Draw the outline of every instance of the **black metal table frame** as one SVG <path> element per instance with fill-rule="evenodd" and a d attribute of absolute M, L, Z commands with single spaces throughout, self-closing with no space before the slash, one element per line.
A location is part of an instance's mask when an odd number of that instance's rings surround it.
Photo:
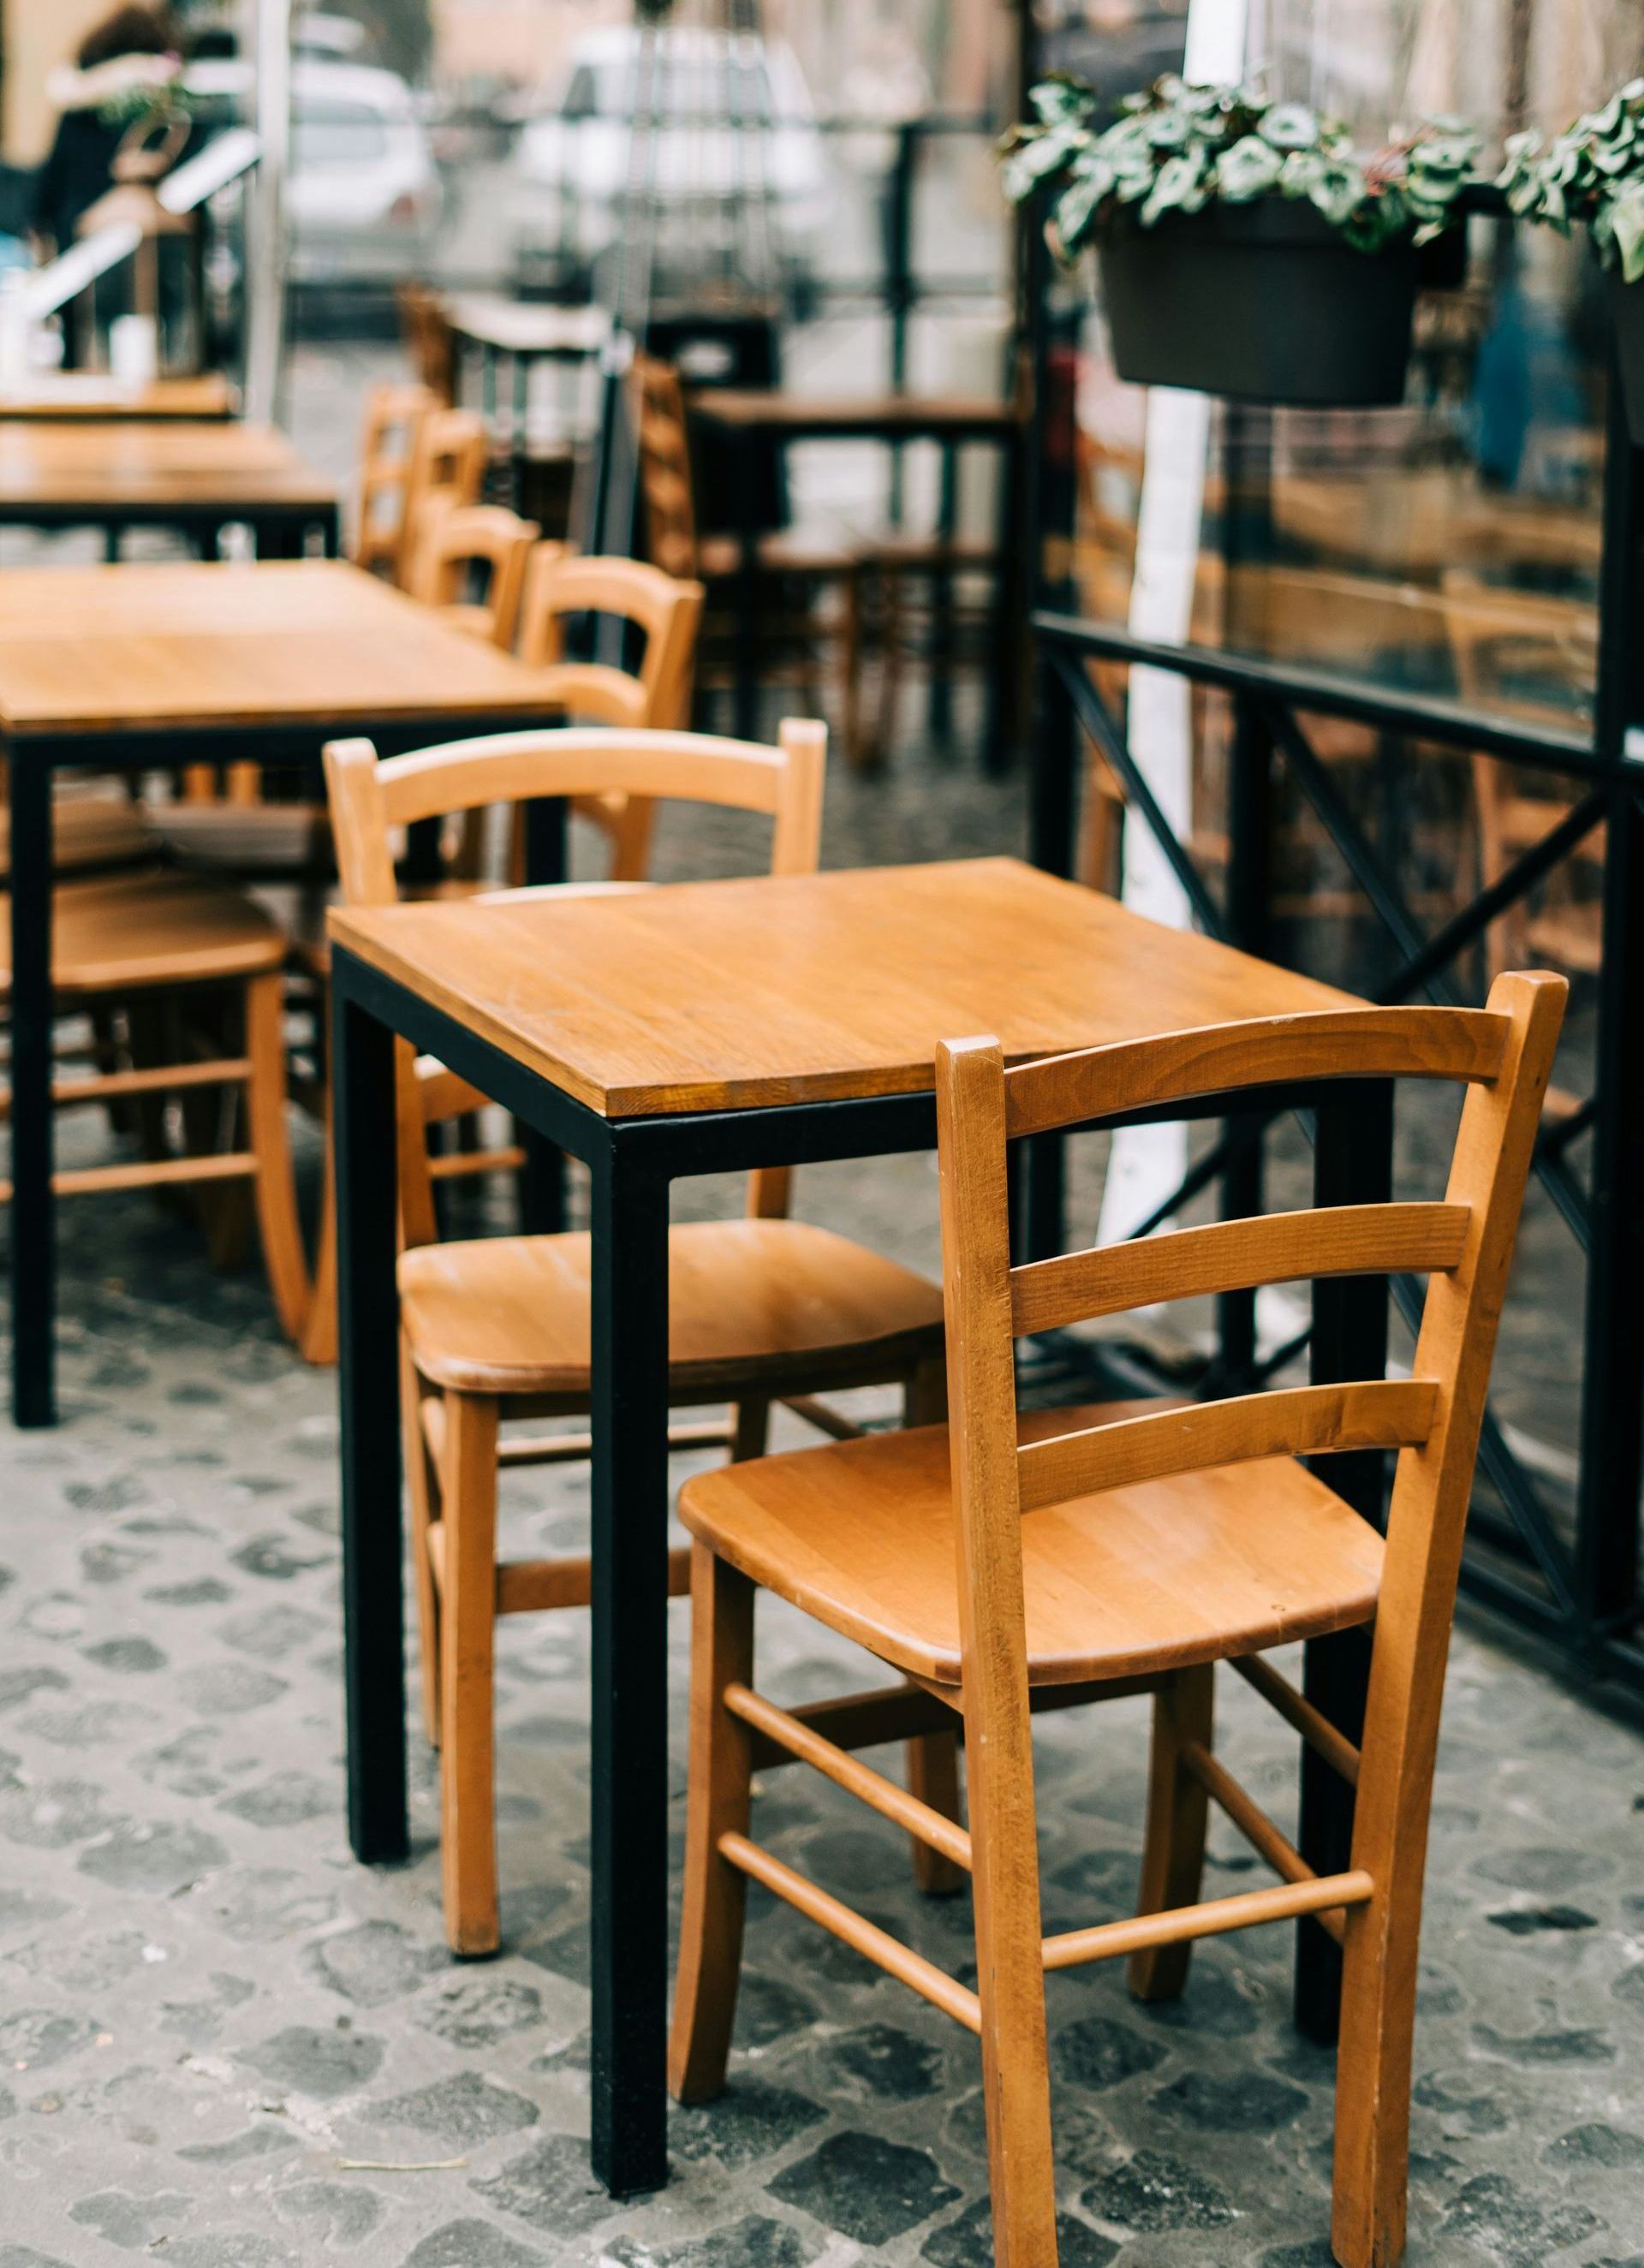
<path fill-rule="evenodd" d="M 1635 624 L 1643 585 L 1644 477 L 1618 409 L 1612 416 L 1607 465 L 1597 707 L 1593 736 L 1493 718 L 1456 703 L 1211 648 L 1154 644 L 1117 628 L 1043 610 L 1033 620 L 1047 669 L 1034 786 L 1034 858 L 1052 872 L 1072 871 L 1083 734 L 1096 745 L 1184 889 L 1199 927 L 1252 952 L 1267 952 L 1270 827 L 1274 756 L 1280 759 L 1403 958 L 1377 998 L 1458 999 L 1447 973 L 1488 927 L 1601 826 L 1605 831 L 1596 1091 L 1577 1114 L 1542 1130 L 1534 1170 L 1588 1260 L 1580 1469 L 1574 1549 L 1565 1545 L 1500 1422 L 1486 1412 L 1479 1461 L 1506 1507 L 1505 1521 L 1474 1511 L 1472 1532 L 1539 1573 L 1547 1594 L 1471 1552 L 1463 1568 L 1463 1587 L 1565 1648 L 1587 1670 L 1644 1684 L 1644 1645 L 1626 1634 L 1639 1618 L 1639 1498 L 1644 1471 L 1644 764 L 1627 755 L 1627 720 L 1644 713 Z M 1318 758 L 1301 719 L 1307 715 L 1349 720 L 1386 735 L 1434 742 L 1571 778 L 1580 792 L 1569 814 L 1505 873 L 1429 935 Z M 1229 768 L 1227 905 L 1220 907 L 1154 798 L 1087 666 L 1090 660 L 1156 667 L 1230 696 L 1235 716 Z M 1155 1226 L 1220 1173 L 1236 1210 L 1260 1200 L 1260 1130 L 1246 1128 L 1220 1142 L 1155 1214 Z M 1059 1160 L 1040 1161 L 1038 1241 L 1053 1238 L 1060 1210 Z M 1247 1319 L 1222 1361 L 1256 1376 L 1295 1354 L 1298 1341 L 1257 1366 Z M 1588 1189 L 1567 1163 L 1571 1145 L 1590 1130 L 1594 1144 Z M 1404 1282 L 1394 1292 L 1407 1319 L 1416 1312 L 1417 1286 Z"/>
<path fill-rule="evenodd" d="M 673 1180 L 711 1173 L 930 1151 L 936 1138 L 933 1093 L 627 1119 L 604 1117 L 341 945 L 332 960 L 334 1134 L 338 1205 L 344 1616 L 350 1844 L 362 1861 L 395 1861 L 408 1852 L 393 1057 L 394 1034 L 433 1055 L 589 1170 L 592 1231 L 592 2151 L 595 2173 L 616 2196 L 652 2190 L 667 2179 L 663 2054 L 667 1999 L 667 1615 L 668 1194 Z M 1392 1096 L 1385 1083 L 1344 1082 L 1330 1089 L 1241 1099 L 1241 1108 L 1314 1106 L 1319 1133 L 1316 1171 L 1320 1202 L 1376 1202 L 1390 1182 Z M 1381 1279 L 1317 1286 L 1312 1360 L 1319 1381 L 1377 1375 L 1385 1366 L 1387 1299 Z M 1346 1865 L 1352 1793 L 1304 1751 L 1300 1845 L 1318 1872 Z M 1307 1691 L 1355 1737 L 1364 1679 L 1362 1636 L 1351 1633 L 1308 1648 Z M 1315 1922 L 1298 1929 L 1297 2018 L 1316 2037 L 1333 2037 L 1339 1982 L 1338 1949 Z M 1377 1511 L 1385 1462 L 1376 1454 L 1333 1460 L 1334 1478 Z"/>
<path fill-rule="evenodd" d="M 203 559 L 217 558 L 224 527 L 240 524 L 249 528 L 257 556 L 267 558 L 301 556 L 310 531 L 319 533 L 324 557 L 336 558 L 340 549 L 340 511 L 336 503 L 268 501 L 232 505 L 219 500 L 185 504 L 159 499 L 146 503 L 55 503 L 0 497 L 0 528 L 27 528 L 48 533 L 90 526 L 102 530 L 106 560 L 117 562 L 121 535 L 134 528 L 161 528 L 179 534 Z"/>
<path fill-rule="evenodd" d="M 322 792 L 320 749 L 340 731 L 369 733 L 382 755 L 398 753 L 477 732 L 525 729 L 549 721 L 540 711 L 447 712 L 384 724 L 353 718 L 344 725 L 167 726 L 92 733 L 0 733 L 0 755 L 8 767 L 11 844 L 11 1109 L 12 1202 L 10 1209 L 12 1417 L 18 1427 L 47 1427 L 57 1422 L 55 1373 L 56 1245 L 54 1189 L 53 1032 L 55 1015 L 50 977 L 53 851 L 52 773 L 60 767 L 130 772 L 158 762 L 221 764 L 250 757 L 269 765 L 301 767 Z"/>

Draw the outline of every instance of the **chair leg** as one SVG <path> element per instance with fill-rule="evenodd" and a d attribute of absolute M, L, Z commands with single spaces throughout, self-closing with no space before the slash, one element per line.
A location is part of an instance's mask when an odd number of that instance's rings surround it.
<path fill-rule="evenodd" d="M 246 1014 L 250 1073 L 247 1089 L 247 1110 L 250 1146 L 256 1160 L 255 1205 L 265 1266 L 282 1327 L 294 1343 L 299 1344 L 311 1294 L 298 1211 L 286 1116 L 286 1079 L 282 1027 L 283 983 L 278 972 L 253 979 L 247 985 Z"/>
<path fill-rule="evenodd" d="M 1055 2268 L 1058 2252 L 1030 1721 L 1024 1676 L 1017 1695 L 968 1699 L 966 1716 L 973 1859 L 973 1887 L 995 2268 Z"/>
<path fill-rule="evenodd" d="M 430 1452 L 421 1412 L 425 1392 L 402 1337 L 401 1346 L 401 1410 L 404 1466 L 411 1513 L 411 1547 L 417 1606 L 424 1722 L 428 1744 L 438 1750 L 443 1736 L 440 1688 L 441 1604 L 439 1588 L 434 1578 L 430 1531 L 441 1521 L 440 1473 Z"/>
<path fill-rule="evenodd" d="M 1442 1637 L 1427 1710 L 1419 1710 L 1396 1690 L 1397 1676 L 1379 1679 L 1380 1658 L 1374 1663 L 1355 1812 L 1351 1865 L 1369 1874 L 1376 1886 L 1371 1900 L 1345 1912 L 1336 2112 L 1332 2246 L 1342 2268 L 1394 2268 L 1405 2250 L 1411 2074 L 1421 1907 L 1442 1666 Z"/>
<path fill-rule="evenodd" d="M 692 1552 L 692 1647 L 687 1839 L 681 1935 L 668 2059 L 669 2089 L 682 2103 L 701 2102 L 723 2090 L 740 1977 L 746 1878 L 719 1856 L 719 1839 L 727 1832 L 747 1833 L 750 1800 L 750 1741 L 747 1726 L 723 1708 L 719 1698 L 730 1682 L 751 1683 L 753 1668 L 754 1586 L 697 1541 Z"/>
<path fill-rule="evenodd" d="M 494 1784 L 494 1661 L 496 1612 L 496 1537 L 498 1407 L 493 1399 L 452 1393 L 445 1396 L 446 1433 L 442 1479 L 444 1550 L 440 1633 L 442 1854 L 446 1936 L 453 1953 L 473 1956 L 496 1951 L 499 1941 Z"/>
<path fill-rule="evenodd" d="M 334 1156 L 332 1144 L 329 1094 L 328 1090 L 320 1221 L 316 1241 L 313 1278 L 300 1349 L 304 1359 L 317 1366 L 334 1366 L 339 1356 L 337 1300 L 337 1229 Z"/>
<path fill-rule="evenodd" d="M 1209 1800 L 1203 1787 L 1181 1764 L 1182 1751 L 1191 1742 L 1212 1745 L 1214 1665 L 1205 1663 L 1177 1673 L 1154 1696 L 1149 1794 L 1138 1912 L 1146 1914 L 1198 1903 L 1200 1895 Z M 1132 1993 L 1139 1999 L 1153 2000 L 1178 1998 L 1186 1983 L 1192 1945 L 1185 1942 L 1137 1952 L 1131 1956 L 1127 1973 Z"/>
<path fill-rule="evenodd" d="M 763 1456 L 767 1453 L 770 1404 L 770 1401 L 756 1399 L 738 1402 L 734 1406 L 733 1416 L 733 1436 L 730 1452 L 731 1462 L 737 1462 Z"/>
<path fill-rule="evenodd" d="M 919 1736 L 905 1743 L 907 1782 L 910 1793 L 955 1823 L 962 1823 L 957 1729 Z M 947 1416 L 945 1361 L 940 1357 L 918 1367 L 904 1384 L 903 1425 L 909 1427 L 941 1423 Z M 912 1840 L 914 1875 L 918 1888 L 929 1896 L 953 1896 L 966 1885 L 965 1872 L 916 1837 Z"/>

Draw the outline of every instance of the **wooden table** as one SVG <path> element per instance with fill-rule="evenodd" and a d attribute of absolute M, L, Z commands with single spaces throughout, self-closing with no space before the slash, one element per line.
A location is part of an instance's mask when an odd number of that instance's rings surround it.
<path fill-rule="evenodd" d="M 666 2177 L 663 2068 L 667 1944 L 666 1550 L 668 1202 L 672 1180 L 703 1173 L 933 1149 L 933 1052 L 940 1037 L 994 1031 L 1014 1058 L 1246 1016 L 1341 1006 L 1345 996 L 1193 935 L 1159 928 L 1103 897 L 1002 858 L 896 869 L 673 886 L 624 898 L 409 904 L 333 913 L 334 1094 L 341 1248 L 343 1487 L 350 1838 L 362 1860 L 396 1860 L 407 1849 L 396 1304 L 393 1035 L 403 1034 L 590 1167 L 593 1233 L 592 2123 L 594 2168 L 615 2194 L 653 2188 Z"/>
<path fill-rule="evenodd" d="M 223 372 L 159 379 L 139 385 L 119 381 L 106 372 L 37 372 L 20 388 L 0 388 L 0 419 L 94 419 L 213 420 L 232 417 L 239 405 L 238 391 Z"/>
<path fill-rule="evenodd" d="M 173 527 L 191 540 L 206 557 L 215 556 L 222 526 L 247 523 L 264 556 L 300 556 L 309 530 L 319 530 L 328 556 L 337 549 L 338 516 L 335 486 L 307 465 L 278 431 L 228 421 L 75 418 L 9 422 L 0 416 L 0 525 L 46 528 L 87 525 L 103 527 L 109 558 L 116 558 L 121 532 L 137 526 Z"/>
<path fill-rule="evenodd" d="M 937 535 L 944 543 L 953 539 L 957 504 L 956 456 L 964 445 L 984 444 L 1001 450 L 1005 460 L 999 496 L 999 588 L 994 610 L 992 667 L 989 670 L 987 746 L 995 769 L 1003 769 L 1017 717 L 1017 624 L 1025 599 L 1027 567 L 1016 541 L 1021 421 L 1009 405 L 992 396 L 955 395 L 805 396 L 777 389 L 702 388 L 689 394 L 692 423 L 726 446 L 785 446 L 799 442 L 871 441 L 900 448 L 918 439 L 936 443 L 943 455 Z M 732 479 L 726 485 L 745 515 L 733 532 L 740 538 L 737 730 L 747 737 L 756 730 L 756 688 L 752 676 L 760 593 L 756 565 L 756 482 Z M 946 729 L 947 687 L 940 674 L 940 650 L 933 657 L 931 705 L 933 729 Z"/>
<path fill-rule="evenodd" d="M 314 560 L 227 566 L 196 563 L 7 570 L 0 575 L 0 755 L 9 761 L 11 821 L 13 1416 L 21 1425 L 55 1422 L 55 1229 L 52 1197 L 50 912 L 52 769 L 85 763 L 115 770 L 254 757 L 317 769 L 321 743 L 342 732 L 370 733 L 387 752 L 479 730 L 523 728 L 557 717 L 537 671 L 451 627 L 412 600 L 343 563 Z"/>
<path fill-rule="evenodd" d="M 529 362 L 541 359 L 581 361 L 599 353 L 611 335 L 611 320 L 607 310 L 593 306 L 571 306 L 511 298 L 499 294 L 460 292 L 446 296 L 440 305 L 458 343 L 477 346 L 482 352 Z"/>

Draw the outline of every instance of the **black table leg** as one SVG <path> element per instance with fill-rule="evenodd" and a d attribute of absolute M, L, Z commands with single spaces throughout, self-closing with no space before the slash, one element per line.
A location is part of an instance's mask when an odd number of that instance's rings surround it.
<path fill-rule="evenodd" d="M 350 1837 L 355 1856 L 365 1863 L 404 1859 L 408 1846 L 398 1351 L 394 1045 L 391 1032 L 348 999 L 341 985 L 333 983 L 333 1134 L 337 1204 L 343 1554 Z"/>
<path fill-rule="evenodd" d="M 528 1234 L 553 1234 L 564 1229 L 568 1217 L 566 1160 L 558 1146 L 527 1124 L 517 1122 L 516 1133 L 526 1159 L 520 1178 L 520 1214 L 522 1229 Z M 524 806 L 526 880 L 532 886 L 557 885 L 568 880 L 567 806 L 564 798 L 535 799 Z"/>
<path fill-rule="evenodd" d="M 52 839 L 51 772 L 46 762 L 12 747 L 10 752 L 11 864 L 12 1203 L 11 1209 L 14 1421 L 20 1426 L 46 1426 L 56 1423 L 55 1371 L 55 1283 L 51 968 Z"/>
<path fill-rule="evenodd" d="M 596 2176 L 617 2197 L 655 2189 L 667 2180 L 665 2110 L 667 1743 L 666 1521 L 667 1507 L 667 1180 L 660 1171 L 623 1151 L 619 1135 L 593 1164 L 592 1404 L 592 2158 Z"/>
<path fill-rule="evenodd" d="M 1390 1081 L 1345 1082 L 1317 1107 L 1314 1200 L 1320 1205 L 1386 1201 L 1391 1189 L 1393 1088 Z M 1389 1289 L 1383 1277 L 1323 1279 L 1314 1284 L 1311 1375 L 1316 1384 L 1381 1377 L 1386 1370 Z M 1312 1641 L 1306 1647 L 1303 1687 L 1307 1697 L 1356 1745 L 1361 1736 L 1371 1648 L 1368 1632 L 1354 1630 Z M 1309 1865 L 1321 1874 L 1343 1871 L 1350 1865 L 1354 1793 L 1310 1747 L 1302 1748 L 1298 1846 Z M 1341 1950 L 1316 1922 L 1305 1918 L 1298 1924 L 1294 2006 L 1297 2025 L 1307 2036 L 1327 2044 L 1338 2035 Z M 1323 1475 L 1337 1492 L 1379 1526 L 1382 1519 L 1386 1481 L 1385 1453 L 1371 1450 L 1331 1456 Z"/>
<path fill-rule="evenodd" d="M 758 533 L 755 482 L 750 463 L 740 467 L 741 477 L 734 480 L 738 554 L 735 572 L 735 652 L 733 659 L 735 734 L 745 740 L 755 739 L 758 727 L 760 688 L 756 663 L 759 607 Z M 727 452 L 727 462 L 735 462 Z"/>
<path fill-rule="evenodd" d="M 1226 917 L 1228 941 L 1253 956 L 1266 958 L 1270 950 L 1272 741 L 1266 718 L 1248 701 L 1237 704 L 1231 749 L 1227 801 L 1229 843 Z M 1217 1300 L 1219 1344 L 1218 1387 L 1222 1395 L 1249 1390 L 1257 1352 L 1257 1293 L 1252 1290 L 1221 1293 Z M 1221 1217 L 1230 1219 L 1257 1216 L 1263 1211 L 1264 1158 L 1260 1131 L 1253 1130 L 1254 1138 L 1239 1148 L 1221 1177 Z M 1232 1135 L 1250 1124 L 1247 1119 L 1224 1121 L 1224 1134 Z"/>

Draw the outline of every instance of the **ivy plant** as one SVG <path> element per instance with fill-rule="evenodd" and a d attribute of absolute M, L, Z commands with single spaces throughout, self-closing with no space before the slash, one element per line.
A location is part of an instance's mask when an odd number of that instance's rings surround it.
<path fill-rule="evenodd" d="M 1617 91 L 1600 109 L 1583 114 L 1548 145 L 1534 130 L 1510 136 L 1505 144 L 1505 165 L 1497 180 L 1512 212 L 1545 224 L 1567 237 L 1576 221 L 1586 221 L 1601 261 L 1631 284 L 1644 276 L 1644 78 L 1636 78 Z"/>
<path fill-rule="evenodd" d="M 1148 228 L 1169 213 L 1194 214 L 1213 202 L 1239 206 L 1268 197 L 1309 202 L 1351 246 L 1372 253 L 1397 241 L 1425 242 L 1449 224 L 1458 195 L 1474 179 L 1479 137 L 1458 119 L 1435 119 L 1403 132 L 1373 157 L 1360 157 L 1343 122 L 1301 103 L 1272 101 L 1257 85 L 1192 85 L 1172 74 L 1123 98 L 1106 123 L 1095 90 L 1075 77 L 1058 74 L 1030 90 L 1031 119 L 1014 128 L 1001 144 L 1005 194 L 1015 204 L 1043 193 L 1049 201 L 1048 233 L 1066 261 L 1124 216 Z"/>

